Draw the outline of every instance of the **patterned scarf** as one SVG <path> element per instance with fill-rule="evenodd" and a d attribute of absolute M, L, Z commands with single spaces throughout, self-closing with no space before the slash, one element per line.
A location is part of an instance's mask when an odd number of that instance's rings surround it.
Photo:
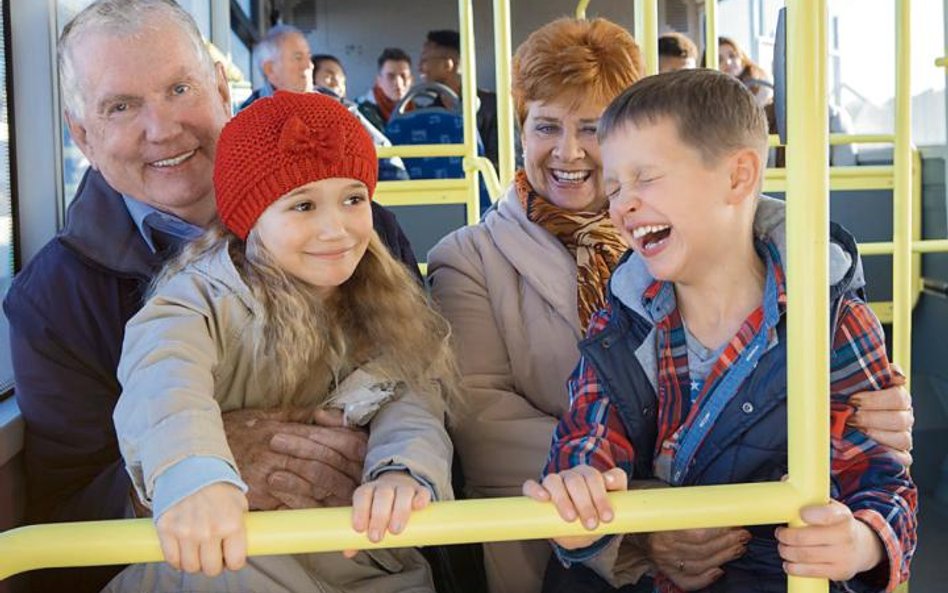
<path fill-rule="evenodd" d="M 536 193 L 530 184 L 524 170 L 518 170 L 515 181 L 517 192 L 529 220 L 541 226 L 559 240 L 576 259 L 577 267 L 577 304 L 581 330 L 585 330 L 592 315 L 605 307 L 608 281 L 614 268 L 627 248 L 618 231 L 611 222 L 606 209 L 596 212 L 580 212 L 561 209 Z"/>
<path fill-rule="evenodd" d="M 389 98 L 379 86 L 378 84 L 375 84 L 372 89 L 373 95 L 381 115 L 386 123 L 390 120 L 394 110 L 398 102 Z M 415 106 L 410 102 L 406 107 L 405 112 L 412 111 Z"/>

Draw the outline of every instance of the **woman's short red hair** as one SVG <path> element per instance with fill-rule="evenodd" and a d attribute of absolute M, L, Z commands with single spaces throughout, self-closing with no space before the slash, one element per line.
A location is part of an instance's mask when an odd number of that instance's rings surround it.
<path fill-rule="evenodd" d="M 639 47 L 628 31 L 613 22 L 600 18 L 586 21 L 565 17 L 556 20 L 533 32 L 518 48 L 514 56 L 512 71 L 512 93 L 519 121 L 522 126 L 527 114 L 527 102 L 561 100 L 576 106 L 591 101 L 605 105 L 644 75 L 644 63 Z"/>

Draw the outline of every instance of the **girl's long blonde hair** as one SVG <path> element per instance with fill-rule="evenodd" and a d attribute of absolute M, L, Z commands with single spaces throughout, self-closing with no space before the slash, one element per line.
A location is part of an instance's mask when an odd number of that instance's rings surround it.
<path fill-rule="evenodd" d="M 209 255 L 225 245 L 240 275 L 260 305 L 252 323 L 256 359 L 270 363 L 265 367 L 281 369 L 269 380 L 267 398 L 270 405 L 319 405 L 329 393 L 314 394 L 305 388 L 314 384 L 314 373 L 325 374 L 327 387 L 360 366 L 385 379 L 404 382 L 410 389 L 445 398 L 449 411 L 457 396 L 458 373 L 450 344 L 450 330 L 447 321 L 429 306 L 425 294 L 403 265 L 394 259 L 374 230 L 366 251 L 351 277 L 324 300 L 307 284 L 284 272 L 265 249 L 256 232 L 252 231 L 245 242 L 217 222 L 200 238 L 185 247 L 181 254 L 167 264 L 152 284 L 150 294 L 191 263 Z"/>

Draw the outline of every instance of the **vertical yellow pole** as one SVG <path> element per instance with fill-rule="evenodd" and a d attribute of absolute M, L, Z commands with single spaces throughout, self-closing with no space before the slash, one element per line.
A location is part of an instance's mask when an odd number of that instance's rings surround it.
<path fill-rule="evenodd" d="M 718 55 L 719 49 L 718 45 L 717 0 L 705 0 L 705 40 L 706 46 L 705 51 L 706 67 L 714 69 L 718 69 Z"/>
<path fill-rule="evenodd" d="M 637 0 L 635 4 L 634 23 L 636 40 L 644 52 L 646 67 L 646 75 L 658 74 L 658 0 Z"/>
<path fill-rule="evenodd" d="M 502 188 L 506 188 L 514 180 L 514 125 L 513 104 L 511 94 L 511 63 L 512 59 L 510 17 L 510 0 L 494 0 L 493 10 L 495 47 L 495 70 L 497 97 L 499 181 Z"/>
<path fill-rule="evenodd" d="M 896 5 L 896 110 L 894 156 L 893 227 L 893 358 L 902 368 L 907 378 L 911 378 L 911 320 L 913 300 L 912 287 L 912 232 L 913 228 L 911 206 L 912 173 L 911 134 L 910 53 L 910 0 L 897 0 Z"/>
<path fill-rule="evenodd" d="M 579 0 L 575 13 L 575 18 L 579 20 L 586 20 L 586 10 L 591 0 Z"/>
<path fill-rule="evenodd" d="M 792 0 L 788 5 L 788 38 L 792 51 L 788 52 L 788 101 L 787 186 L 788 250 L 787 274 L 788 304 L 788 378 L 789 482 L 800 492 L 801 505 L 822 504 L 828 501 L 830 472 L 829 461 L 829 380 L 828 231 L 829 219 L 828 138 L 826 56 L 826 0 Z M 827 580 L 790 577 L 788 593 L 827 593 Z M 790 525 L 803 524 L 798 519 Z"/>
<path fill-rule="evenodd" d="M 477 88 L 475 54 L 472 0 L 458 0 L 462 69 L 463 80 L 462 87 L 463 126 L 465 150 L 463 167 L 468 188 L 468 200 L 467 209 L 468 223 L 479 220 L 480 216 L 478 181 L 476 165 L 477 152 L 476 145 L 476 118 Z"/>

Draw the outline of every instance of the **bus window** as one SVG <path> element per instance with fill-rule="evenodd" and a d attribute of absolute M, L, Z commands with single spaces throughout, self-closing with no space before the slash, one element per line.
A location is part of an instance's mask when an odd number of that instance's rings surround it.
<path fill-rule="evenodd" d="M 13 201 L 10 160 L 11 151 L 11 131 L 7 90 L 9 86 L 7 78 L 8 33 L 7 28 L 9 4 L 5 3 L 0 18 L 0 37 L 4 41 L 0 46 L 0 301 L 5 296 L 14 272 L 14 232 Z M 0 397 L 11 389 L 13 384 L 13 377 L 9 348 L 0 348 Z M 6 318 L 0 315 L 0 343 L 6 344 L 8 340 L 8 328 Z"/>

